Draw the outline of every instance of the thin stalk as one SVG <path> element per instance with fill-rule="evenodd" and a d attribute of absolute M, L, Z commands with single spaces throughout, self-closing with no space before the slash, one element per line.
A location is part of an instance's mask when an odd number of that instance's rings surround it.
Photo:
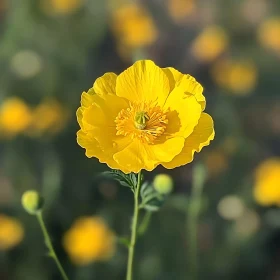
<path fill-rule="evenodd" d="M 189 202 L 189 206 L 187 208 L 187 219 L 186 224 L 187 228 L 188 248 L 188 254 L 189 274 L 190 278 L 187 279 L 197 280 L 199 272 L 198 259 L 199 258 L 198 253 L 198 231 L 199 215 L 201 207 L 201 202 L 203 187 L 205 179 L 205 171 L 202 165 L 199 164 L 194 167 L 192 188 Z"/>
<path fill-rule="evenodd" d="M 128 257 L 127 268 L 126 280 L 132 280 L 133 268 L 134 251 L 136 242 L 137 232 L 137 228 L 139 209 L 139 194 L 141 182 L 141 170 L 138 174 L 137 186 L 134 192 L 134 209 L 132 223 L 131 233 L 131 237 L 129 247 Z"/>
<path fill-rule="evenodd" d="M 138 235 L 143 235 L 147 230 L 151 219 L 152 213 L 151 211 L 146 211 L 144 215 L 143 219 L 140 225 L 139 226 L 138 231 Z"/>
<path fill-rule="evenodd" d="M 49 256 L 52 257 L 55 262 L 63 280 L 69 280 L 58 258 L 52 245 L 51 240 L 46 227 L 43 218 L 42 213 L 40 210 L 36 215 L 37 218 L 43 234 L 47 248 L 49 249 Z"/>

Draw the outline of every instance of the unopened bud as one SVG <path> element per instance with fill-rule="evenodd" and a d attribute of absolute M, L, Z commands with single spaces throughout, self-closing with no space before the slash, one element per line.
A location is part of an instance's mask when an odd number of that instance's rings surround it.
<path fill-rule="evenodd" d="M 39 194 L 37 191 L 31 190 L 30 191 L 26 191 L 22 196 L 22 204 L 24 208 L 29 214 L 34 215 L 35 215 L 42 209 L 43 205 L 43 199 Z"/>
<path fill-rule="evenodd" d="M 156 175 L 153 182 L 153 185 L 156 191 L 161 194 L 166 195 L 172 192 L 173 188 L 173 182 L 172 177 L 166 174 L 158 174 L 160 175 Z"/>

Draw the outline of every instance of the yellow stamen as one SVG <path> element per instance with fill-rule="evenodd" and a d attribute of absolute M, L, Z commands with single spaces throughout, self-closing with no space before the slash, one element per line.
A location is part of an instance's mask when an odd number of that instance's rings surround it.
<path fill-rule="evenodd" d="M 161 109 L 162 108 L 151 102 L 141 103 L 142 104 L 135 103 L 131 103 L 129 108 L 121 110 L 115 120 L 117 132 L 116 133 L 117 135 L 130 136 L 132 139 L 137 138 L 144 143 L 153 144 L 158 137 L 163 134 L 166 128 L 168 121 L 166 114 L 166 112 Z"/>

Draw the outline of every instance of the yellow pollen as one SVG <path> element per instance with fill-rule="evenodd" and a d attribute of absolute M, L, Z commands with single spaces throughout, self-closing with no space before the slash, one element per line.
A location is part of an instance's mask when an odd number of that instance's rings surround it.
<path fill-rule="evenodd" d="M 166 115 L 166 111 L 162 110 L 161 106 L 158 106 L 152 102 L 147 102 L 143 103 L 131 103 L 129 107 L 121 110 L 115 120 L 116 125 L 117 135 L 121 135 L 129 137 L 132 139 L 137 138 L 143 143 L 153 144 L 159 136 L 163 134 L 165 130 L 168 123 L 168 120 Z"/>

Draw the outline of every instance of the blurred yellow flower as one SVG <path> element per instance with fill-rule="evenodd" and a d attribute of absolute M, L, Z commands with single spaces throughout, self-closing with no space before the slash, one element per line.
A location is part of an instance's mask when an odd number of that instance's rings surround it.
<path fill-rule="evenodd" d="M 223 28 L 218 26 L 210 26 L 206 28 L 196 37 L 196 38 L 193 42 L 191 48 L 192 53 L 195 58 L 200 61 L 205 62 L 210 62 L 216 59 L 219 55 L 225 51 L 228 46 L 229 42 L 228 36 Z"/>
<path fill-rule="evenodd" d="M 7 137 L 14 136 L 19 133 L 23 132 L 27 129 L 30 124 L 32 119 L 32 115 L 31 111 L 24 101 L 16 97 L 12 97 L 12 98 L 7 99 L 1 104 L 0 109 L 0 130 L 1 134 L 7 136 Z"/>
<path fill-rule="evenodd" d="M 167 4 L 168 6 L 168 11 L 172 19 L 177 23 L 181 23 L 185 21 L 187 17 L 195 12 L 195 5 L 194 0 L 168 0 Z"/>
<path fill-rule="evenodd" d="M 132 4 L 123 5 L 114 10 L 112 16 L 112 28 L 119 43 L 124 46 L 130 48 L 137 48 L 146 46 L 152 44 L 157 39 L 158 33 L 157 29 L 151 16 L 145 8 L 140 5 L 135 3 L 130 3 Z"/>
<path fill-rule="evenodd" d="M 0 250 L 7 250 L 12 248 L 19 244 L 22 240 L 24 235 L 24 231 L 22 226 L 20 222 L 16 219 L 5 215 L 4 214 L 0 214 Z"/>
<path fill-rule="evenodd" d="M 66 251 L 73 262 L 78 265 L 85 265 L 91 262 L 98 261 L 105 261 L 111 258 L 115 251 L 115 237 L 114 233 L 110 230 L 102 218 L 98 217 L 79 217 L 74 223 L 71 227 L 66 233 L 63 239 L 63 244 Z"/>
<path fill-rule="evenodd" d="M 112 73 L 107 73 L 96 80 L 92 88 L 87 92 L 82 92 L 81 105 L 77 112 L 77 118 L 81 129 L 77 134 L 77 140 L 80 146 L 86 149 L 86 157 L 97 157 L 100 162 L 106 163 L 110 168 L 119 169 L 126 173 L 134 172 L 136 173 L 143 169 L 150 171 L 160 164 L 170 169 L 192 162 L 195 151 L 200 152 L 203 147 L 208 145 L 214 137 L 213 121 L 210 115 L 203 113 L 206 103 L 202 87 L 192 76 L 183 74 L 173 68 L 160 68 L 148 59 L 137 62 L 119 75 Z"/>
<path fill-rule="evenodd" d="M 215 64 L 212 70 L 212 76 L 215 82 L 221 87 L 235 94 L 240 96 L 250 94 L 255 87 L 257 83 L 258 71 L 255 64 L 251 61 L 245 60 L 241 61 L 225 60 L 221 60 Z"/>
<path fill-rule="evenodd" d="M 52 133 L 56 133 L 62 130 L 64 127 L 67 121 L 68 117 L 68 113 L 66 110 L 60 103 L 53 99 L 50 99 L 45 101 L 40 104 L 34 109 L 32 123 L 32 129 L 31 133 L 34 134 L 38 135 L 42 134 L 46 132 Z"/>
<path fill-rule="evenodd" d="M 257 167 L 255 175 L 254 197 L 257 202 L 262 205 L 265 206 L 277 205 L 280 206 L 280 158 L 269 158 L 263 162 Z"/>
<path fill-rule="evenodd" d="M 64 15 L 71 14 L 76 11 L 84 4 L 84 0 L 43 0 L 43 7 L 46 12 L 50 13 L 54 13 Z"/>
<path fill-rule="evenodd" d="M 277 52 L 280 52 L 280 17 L 274 17 L 276 18 L 271 18 L 263 22 L 260 26 L 258 30 L 258 37 L 260 44 L 269 49 L 273 50 Z"/>

